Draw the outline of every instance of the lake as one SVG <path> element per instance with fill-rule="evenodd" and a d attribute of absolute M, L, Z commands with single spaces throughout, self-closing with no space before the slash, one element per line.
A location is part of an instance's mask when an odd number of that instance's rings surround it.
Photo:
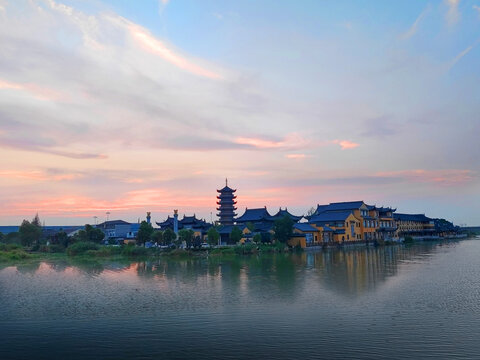
<path fill-rule="evenodd" d="M 471 359 L 480 357 L 480 240 L 466 240 L 459 242 L 415 244 L 411 246 L 366 247 L 328 250 L 295 254 L 276 254 L 225 258 L 217 257 L 183 260 L 165 259 L 149 262 L 104 262 L 46 261 L 25 265 L 0 267 L 0 359 L 118 359 L 123 358 L 146 359 L 247 359 L 251 358 L 300 359 L 440 359 Z"/>

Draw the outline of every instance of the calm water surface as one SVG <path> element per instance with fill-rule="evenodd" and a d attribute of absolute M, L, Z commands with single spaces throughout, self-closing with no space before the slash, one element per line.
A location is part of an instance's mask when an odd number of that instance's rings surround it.
<path fill-rule="evenodd" d="M 80 263 L 60 261 L 0 268 L 0 359 L 87 359 L 156 358 L 241 359 L 245 358 L 310 359 L 326 358 L 331 359 L 480 359 L 480 240 L 467 240 L 459 242 L 423 244 L 407 247 L 364 248 L 244 257 L 185 260 L 162 260 L 144 263 L 130 262 Z"/>

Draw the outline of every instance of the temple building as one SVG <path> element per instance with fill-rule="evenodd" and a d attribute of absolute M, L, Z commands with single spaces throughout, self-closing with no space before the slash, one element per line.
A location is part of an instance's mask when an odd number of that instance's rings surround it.
<path fill-rule="evenodd" d="M 266 207 L 260 208 L 256 208 L 250 209 L 246 208 L 244 214 L 236 219 L 236 224 L 244 226 L 250 225 L 253 229 L 251 230 L 256 233 L 260 233 L 271 232 L 272 234 L 275 221 L 281 219 L 286 216 L 290 217 L 294 223 L 298 223 L 302 218 L 304 216 L 296 216 L 290 213 L 287 209 L 283 210 L 280 208 L 278 212 L 273 216 L 270 214 Z"/>
<path fill-rule="evenodd" d="M 182 219 L 178 220 L 178 212 L 176 209 L 173 217 L 168 216 L 166 220 L 162 222 L 156 222 L 162 232 L 168 228 L 172 230 L 176 233 L 178 233 L 178 230 L 185 229 L 190 229 L 194 231 L 196 237 L 198 236 L 202 238 L 206 235 L 212 224 L 208 223 L 203 219 L 198 219 L 195 214 L 192 216 L 186 216 L 184 215 Z"/>
<path fill-rule="evenodd" d="M 285 216 L 286 216 L 290 217 L 293 221 L 295 223 L 299 222 L 303 217 L 304 216 L 297 216 L 290 213 L 286 207 L 283 211 L 281 207 L 280 207 L 278 212 L 274 215 L 272 217 L 273 221 L 283 218 Z"/>
<path fill-rule="evenodd" d="M 217 204 L 220 206 L 216 209 L 218 210 L 217 216 L 219 217 L 219 221 L 220 225 L 230 226 L 234 224 L 234 219 L 236 215 L 235 210 L 237 210 L 236 206 L 236 197 L 234 194 L 237 190 L 228 187 L 228 180 L 226 179 L 225 187 L 216 191 L 220 194 L 217 197 Z"/>

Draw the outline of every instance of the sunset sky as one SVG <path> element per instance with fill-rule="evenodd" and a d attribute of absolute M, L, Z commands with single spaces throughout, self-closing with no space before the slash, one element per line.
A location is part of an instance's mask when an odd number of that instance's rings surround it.
<path fill-rule="evenodd" d="M 354 200 L 397 208 L 397 212 L 422 213 L 432 217 L 444 217 L 458 224 L 480 225 L 480 0 L 396 1 L 325 0 L 301 1 L 195 1 L 0 0 L 0 225 L 16 225 L 38 213 L 47 225 L 71 225 L 92 223 L 95 215 L 102 221 L 109 210 L 111 219 L 136 221 L 151 210 L 153 221 L 161 221 L 176 208 L 183 214 L 215 219 L 216 189 L 223 187 L 227 176 L 231 187 L 237 188 L 239 214 L 247 207 L 267 207 L 273 212 L 286 205 L 294 214 L 302 214 L 318 203 Z"/>

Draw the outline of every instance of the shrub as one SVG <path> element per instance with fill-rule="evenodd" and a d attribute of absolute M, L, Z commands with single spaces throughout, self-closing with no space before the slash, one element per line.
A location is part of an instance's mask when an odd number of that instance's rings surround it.
<path fill-rule="evenodd" d="M 147 256 L 149 251 L 148 250 L 147 248 L 133 245 L 128 245 L 124 247 L 122 251 L 122 254 L 126 256 Z"/>
<path fill-rule="evenodd" d="M 61 253 L 65 252 L 65 247 L 63 245 L 57 244 L 51 244 L 53 245 L 49 245 L 49 252 L 52 253 Z"/>
<path fill-rule="evenodd" d="M 10 251 L 14 250 L 19 249 L 23 250 L 23 247 L 21 245 L 12 243 L 13 244 L 0 244 L 0 251 Z"/>
<path fill-rule="evenodd" d="M 187 257 L 192 254 L 190 253 L 192 252 L 183 249 L 174 249 L 168 254 L 172 256 L 183 257 Z"/>
<path fill-rule="evenodd" d="M 220 248 L 216 248 L 209 251 L 209 255 L 218 256 L 226 255 L 227 256 L 236 254 L 236 251 L 234 247 L 224 247 Z"/>
<path fill-rule="evenodd" d="M 63 245 L 57 244 L 52 244 L 50 245 L 39 245 L 37 251 L 47 253 L 61 253 L 65 252 L 65 248 Z"/>
<path fill-rule="evenodd" d="M 95 243 L 91 242 L 78 242 L 73 244 L 67 248 L 67 254 L 70 256 L 74 256 L 85 253 L 89 250 L 97 250 L 99 249 L 99 245 Z"/>
<path fill-rule="evenodd" d="M 236 246 L 233 251 L 237 254 L 242 255 L 252 254 L 257 252 L 257 245 L 253 244 L 248 244 L 244 245 Z"/>
<path fill-rule="evenodd" d="M 122 248 L 117 246 L 118 247 L 107 246 L 103 246 L 98 250 L 97 250 L 95 255 L 101 257 L 106 257 L 121 254 L 122 252 Z"/>
<path fill-rule="evenodd" d="M 0 260 L 3 261 L 13 261 L 26 259 L 31 257 L 32 256 L 24 251 L 25 250 L 19 249 L 13 249 L 15 250 L 7 251 L 0 251 Z"/>

